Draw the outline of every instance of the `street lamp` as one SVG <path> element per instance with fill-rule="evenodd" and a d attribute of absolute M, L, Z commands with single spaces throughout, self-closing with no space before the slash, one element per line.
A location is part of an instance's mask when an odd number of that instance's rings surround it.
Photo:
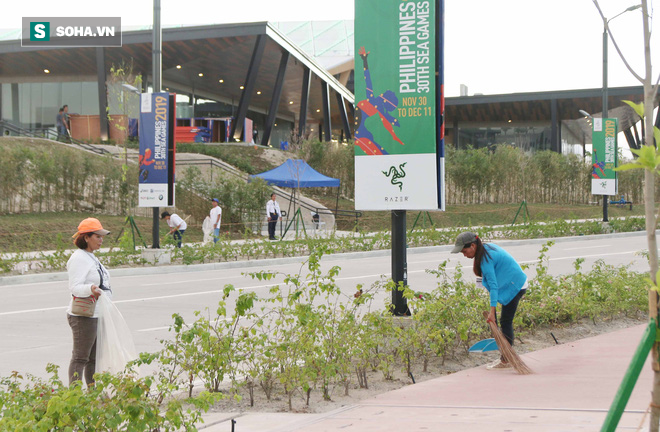
<path fill-rule="evenodd" d="M 140 91 L 135 87 L 127 83 L 123 83 L 122 86 L 123 87 L 127 89 L 127 90 L 139 95 L 140 93 Z"/>
<path fill-rule="evenodd" d="M 604 19 L 603 42 L 603 84 L 602 107 L 602 118 L 605 119 L 608 115 L 608 63 L 608 23 L 623 14 L 627 12 L 641 8 L 641 3 L 627 8 L 623 11 L 609 19 Z M 603 195 L 603 222 L 608 222 L 608 207 L 607 203 L 608 199 L 608 195 Z"/>

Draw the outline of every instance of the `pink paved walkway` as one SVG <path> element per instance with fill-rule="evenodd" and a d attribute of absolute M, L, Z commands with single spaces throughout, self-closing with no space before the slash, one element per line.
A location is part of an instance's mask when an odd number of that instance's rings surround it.
<path fill-rule="evenodd" d="M 525 354 L 521 357 L 535 371 L 533 375 L 521 376 L 510 370 L 489 371 L 483 366 L 405 387 L 339 410 L 318 415 L 252 414 L 237 418 L 235 432 L 277 432 L 292 431 L 336 432 L 441 431 L 455 432 L 504 431 L 508 432 L 529 431 L 599 431 L 606 414 L 643 332 L 645 325 L 610 333 Z M 647 361 L 617 430 L 637 431 L 650 401 L 652 374 Z M 208 432 L 232 431 L 229 422 L 214 423 L 207 418 Z M 648 415 L 640 431 L 648 430 Z"/>

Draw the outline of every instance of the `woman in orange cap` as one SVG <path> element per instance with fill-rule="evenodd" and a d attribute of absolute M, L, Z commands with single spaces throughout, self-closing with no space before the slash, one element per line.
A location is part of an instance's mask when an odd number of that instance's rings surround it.
<path fill-rule="evenodd" d="M 69 286 L 72 296 L 67 312 L 68 322 L 72 330 L 73 338 L 73 350 L 68 372 L 70 385 L 77 380 L 84 380 L 88 386 L 93 385 L 96 359 L 96 342 L 98 319 L 97 310 L 92 314 L 86 314 L 73 307 L 74 297 L 83 298 L 91 298 L 92 304 L 102 294 L 112 296 L 108 272 L 93 253 L 100 249 L 105 235 L 109 234 L 109 231 L 104 229 L 97 218 L 87 218 L 80 223 L 77 231 L 74 235 L 74 244 L 79 248 L 71 256 L 67 263 L 67 269 L 69 280 Z"/>

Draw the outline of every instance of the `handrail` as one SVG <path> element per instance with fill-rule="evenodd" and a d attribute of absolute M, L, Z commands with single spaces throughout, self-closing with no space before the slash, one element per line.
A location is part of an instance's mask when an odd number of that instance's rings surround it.
<path fill-rule="evenodd" d="M 338 209 L 333 210 L 331 209 L 314 207 L 301 200 L 295 200 L 295 197 L 291 194 L 283 190 L 279 190 L 278 193 L 290 201 L 295 201 L 299 203 L 301 207 L 307 210 L 314 211 L 320 215 L 324 214 L 336 216 L 344 216 L 355 217 L 357 222 L 358 218 L 362 216 L 362 211 Z M 223 169 L 228 172 L 245 180 L 245 176 L 234 170 L 229 169 L 222 164 L 211 158 L 202 160 L 194 159 L 185 159 L 177 158 L 176 163 L 178 165 L 209 165 Z"/>
<path fill-rule="evenodd" d="M 47 128 L 37 128 L 36 130 L 41 132 L 37 132 L 34 130 L 26 129 L 4 120 L 0 120 L 0 131 L 3 137 L 5 135 L 4 130 L 7 130 L 21 136 L 25 136 L 33 138 L 43 138 L 57 141 L 60 135 Z M 103 155 L 111 153 L 106 150 L 106 149 L 93 146 L 93 145 L 81 142 L 70 137 L 68 137 L 69 143 L 75 145 L 92 152 Z M 50 137 L 54 134 L 54 138 Z"/>

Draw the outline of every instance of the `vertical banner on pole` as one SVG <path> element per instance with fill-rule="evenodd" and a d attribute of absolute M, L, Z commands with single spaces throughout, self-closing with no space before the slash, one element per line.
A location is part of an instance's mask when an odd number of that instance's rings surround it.
<path fill-rule="evenodd" d="M 618 149 L 617 143 L 618 127 L 618 120 L 615 118 L 593 118 L 593 124 L 592 141 L 593 145 L 592 154 L 592 194 L 599 195 L 616 195 L 618 192 L 617 172 L 613 170 L 617 167 Z"/>
<path fill-rule="evenodd" d="M 141 93 L 141 102 L 139 128 L 139 207 L 167 207 L 175 205 L 174 192 L 174 158 L 175 152 L 174 141 L 175 109 L 174 96 L 164 92 L 162 93 Z"/>
<path fill-rule="evenodd" d="M 443 60 L 442 55 L 443 0 L 356 0 L 355 7 L 355 114 L 355 207 L 361 210 L 417 210 L 444 209 L 444 126 L 443 122 L 444 98 L 442 83 Z"/>
<path fill-rule="evenodd" d="M 243 141 L 246 143 L 250 144 L 254 144 L 253 137 L 253 120 L 246 118 L 245 118 L 243 130 Z"/>
<path fill-rule="evenodd" d="M 168 206 L 175 206 L 175 165 L 176 145 L 174 137 L 175 137 L 176 121 L 176 94 L 170 92 L 169 97 L 168 122 L 168 142 L 167 140 L 168 148 Z"/>

